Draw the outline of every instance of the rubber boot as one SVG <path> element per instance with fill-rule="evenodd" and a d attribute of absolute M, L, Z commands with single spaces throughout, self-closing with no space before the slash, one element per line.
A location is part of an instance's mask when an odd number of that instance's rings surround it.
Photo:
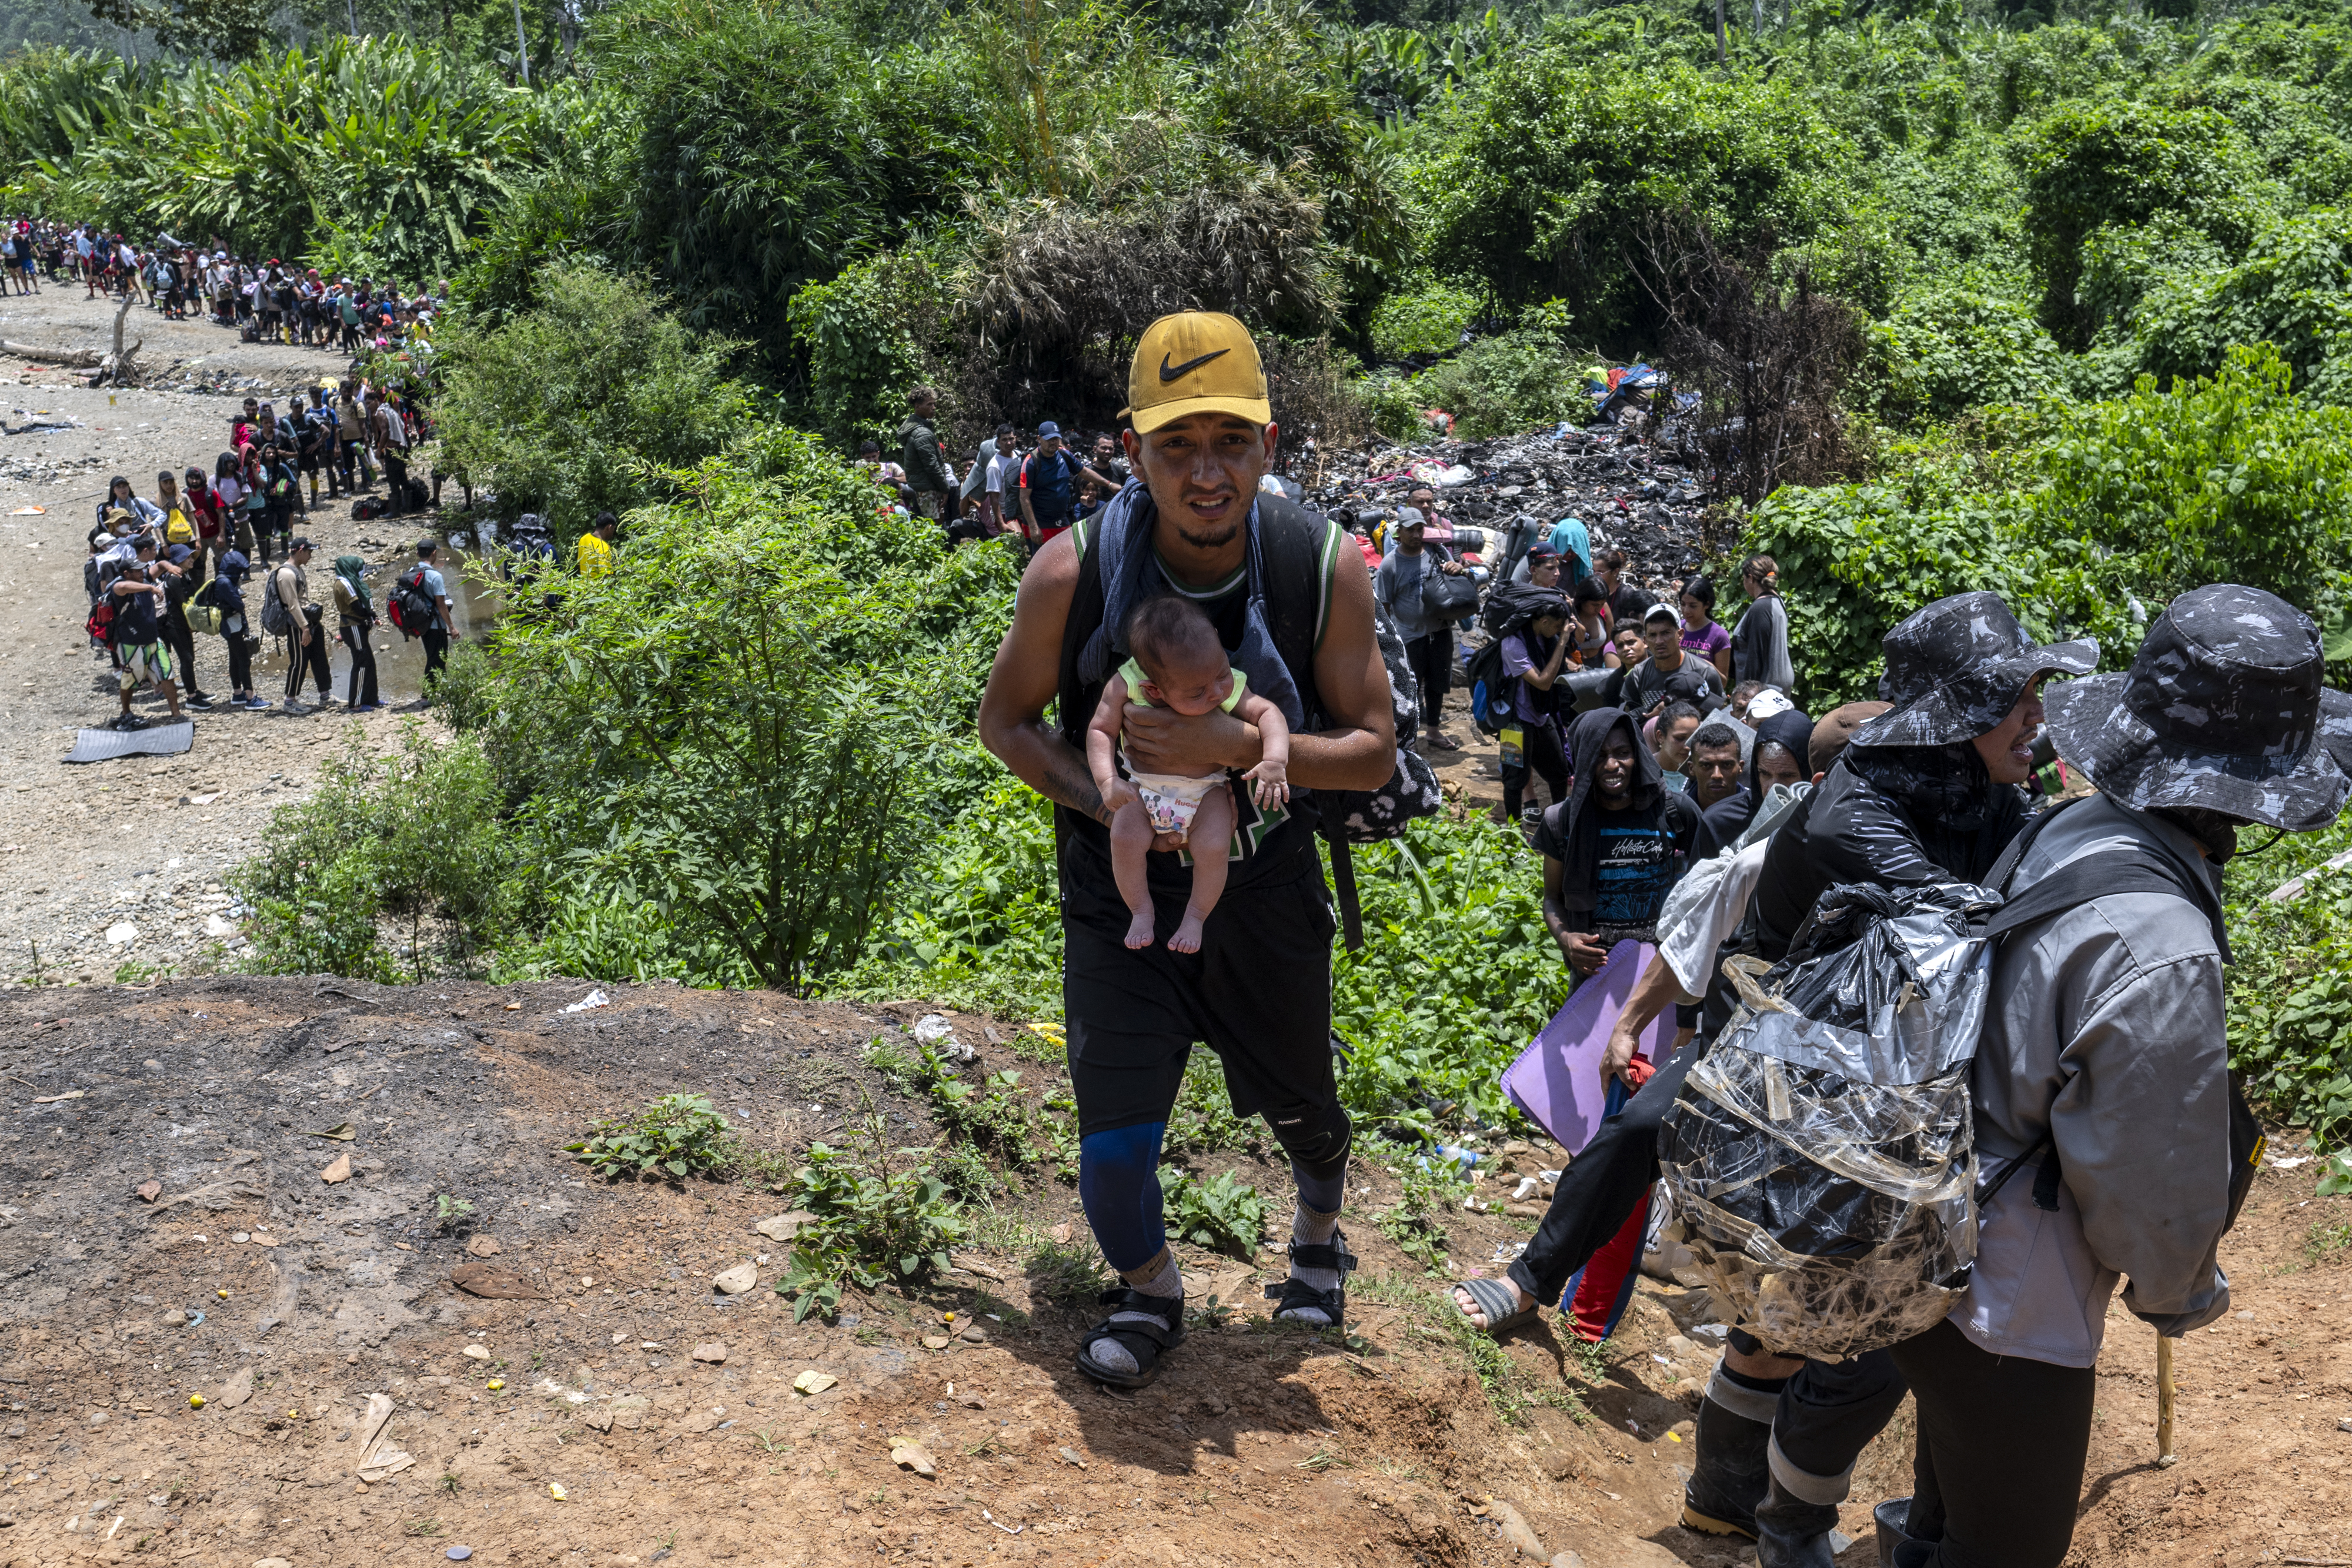
<path fill-rule="evenodd" d="M 1754 1511 L 1758 1531 L 1757 1561 L 1759 1568 L 1835 1568 L 1830 1533 L 1838 1521 L 1839 1511 L 1835 1505 L 1808 1502 L 1790 1493 L 1776 1477 L 1771 1479 L 1767 1498 Z"/>
<path fill-rule="evenodd" d="M 1686 1486 L 1683 1526 L 1713 1535 L 1757 1536 L 1756 1509 L 1766 1496 L 1769 1484 L 1768 1448 L 1770 1433 L 1769 1420 L 1752 1420 L 1718 1402 L 1714 1386 L 1702 1403 L 1696 1421 L 1693 1474 Z M 1768 1402 L 1770 1397 L 1735 1388 L 1731 1392 Z"/>
<path fill-rule="evenodd" d="M 1913 1540 L 1907 1531 L 1911 1497 L 1885 1500 L 1872 1511 L 1880 1564 L 1890 1564 L 1895 1563 L 1898 1548 Z"/>

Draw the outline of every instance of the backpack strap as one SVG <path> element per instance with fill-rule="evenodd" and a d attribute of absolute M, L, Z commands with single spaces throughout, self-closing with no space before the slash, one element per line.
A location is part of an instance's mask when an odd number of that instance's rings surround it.
<path fill-rule="evenodd" d="M 1277 495 L 1263 492 L 1258 498 L 1260 549 L 1265 569 L 1265 614 L 1277 650 L 1299 691 L 1311 730 L 1326 727 L 1328 716 L 1315 679 L 1314 661 L 1328 631 L 1343 533 L 1327 518 Z M 1339 812 L 1325 810 L 1318 828 L 1330 855 L 1332 889 L 1346 951 L 1360 952 L 1364 943 L 1360 900 L 1349 841 L 1340 831 Z"/>
<path fill-rule="evenodd" d="M 2006 897 L 2010 883 L 2024 854 L 2044 829 L 2073 802 L 2067 802 L 2034 816 L 2011 840 L 1996 859 L 1980 885 Z"/>
<path fill-rule="evenodd" d="M 1327 716 L 1314 679 L 1314 660 L 1328 630 L 1341 533 L 1328 519 L 1281 497 L 1263 492 L 1257 499 L 1259 546 L 1265 570 L 1265 612 L 1268 629 L 1307 711 L 1310 727 L 1320 727 Z"/>

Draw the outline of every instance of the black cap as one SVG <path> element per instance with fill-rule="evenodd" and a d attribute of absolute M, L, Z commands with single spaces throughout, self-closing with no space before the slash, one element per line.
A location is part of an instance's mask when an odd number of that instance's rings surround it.
<path fill-rule="evenodd" d="M 2035 677 L 2053 673 L 2084 676 L 2097 668 L 2097 642 L 2086 639 L 2037 646 L 1998 594 L 1978 591 L 1938 599 L 1905 620 L 1883 639 L 1886 667 L 1879 681 L 1879 697 L 1896 706 L 1855 730 L 1850 743 L 1858 747 L 1930 747 L 1970 739 L 1999 726 Z"/>
<path fill-rule="evenodd" d="M 2048 724 L 2056 749 L 2105 795 L 2132 808 L 2202 808 L 2243 821 L 2297 831 L 2322 827 L 2336 819 L 2352 788 L 2329 745 L 2352 732 L 2352 697 L 2323 687 L 2323 643 L 2313 622 L 2289 603 L 2260 589 L 2228 584 L 2202 587 L 2175 599 L 2157 619 L 2128 671 L 2076 681 L 2048 697 Z"/>

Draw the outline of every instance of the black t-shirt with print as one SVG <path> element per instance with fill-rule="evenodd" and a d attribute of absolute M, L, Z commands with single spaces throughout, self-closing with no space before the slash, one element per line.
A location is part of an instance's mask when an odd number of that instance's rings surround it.
<path fill-rule="evenodd" d="M 1656 923 L 1664 900 L 1682 871 L 1696 813 L 1683 809 L 1679 797 L 1663 795 L 1653 804 L 1610 811 L 1592 800 L 1584 808 L 1595 818 L 1599 835 L 1592 910 L 1592 934 L 1604 947 L 1627 939 L 1655 943 Z M 1539 853 L 1568 865 L 1571 861 L 1561 830 L 1562 811 L 1545 812 L 1534 845 Z"/>

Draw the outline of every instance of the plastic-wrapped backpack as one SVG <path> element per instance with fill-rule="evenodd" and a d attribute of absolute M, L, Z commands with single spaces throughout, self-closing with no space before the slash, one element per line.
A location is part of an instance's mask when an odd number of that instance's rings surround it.
<path fill-rule="evenodd" d="M 1988 946 L 1974 930 L 2000 903 L 1982 887 L 1948 883 L 1899 889 L 1843 884 L 1823 892 L 1783 962 L 1726 961 L 1743 1001 L 1711 1050 L 1695 1065 L 1660 1130 L 1660 1159 L 1683 1239 L 1725 1315 L 1778 1353 L 1834 1361 L 1906 1339 L 1948 1315 L 1965 1287 L 1977 1244 L 1969 1069 L 1984 1015 L 1990 972 Z"/>

